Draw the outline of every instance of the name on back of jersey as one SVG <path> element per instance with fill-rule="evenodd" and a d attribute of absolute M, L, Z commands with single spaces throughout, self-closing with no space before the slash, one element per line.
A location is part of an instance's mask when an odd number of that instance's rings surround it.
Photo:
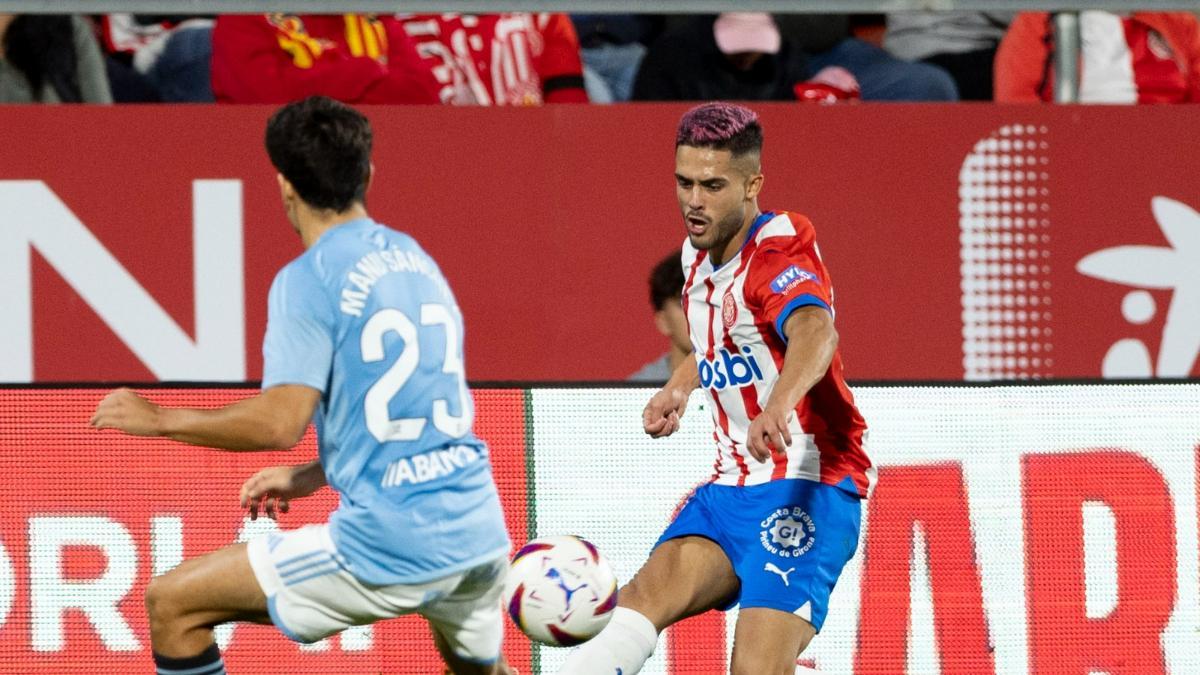
<path fill-rule="evenodd" d="M 424 483 L 445 476 L 451 475 L 483 458 L 482 450 L 471 446 L 457 445 L 396 460 L 388 464 L 381 482 L 382 487 L 396 487 L 406 484 L 415 484 Z"/>
<path fill-rule="evenodd" d="M 730 353 L 726 348 L 722 348 L 715 354 L 713 359 L 700 359 L 698 366 L 701 386 L 706 389 L 721 390 L 730 387 L 742 386 L 754 381 L 760 381 L 765 378 L 749 346 L 743 346 L 740 353 Z"/>
<path fill-rule="evenodd" d="M 449 290 L 432 259 L 420 252 L 394 247 L 393 248 L 369 252 L 357 261 L 351 271 L 347 273 L 345 285 L 342 289 L 341 296 L 340 309 L 344 314 L 361 317 L 370 292 L 377 282 L 387 274 L 394 272 L 403 272 L 423 275 L 436 282 L 442 287 L 445 294 L 449 296 Z"/>

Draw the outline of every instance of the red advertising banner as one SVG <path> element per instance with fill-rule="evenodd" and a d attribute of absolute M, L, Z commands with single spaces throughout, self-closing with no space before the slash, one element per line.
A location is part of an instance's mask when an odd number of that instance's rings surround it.
<path fill-rule="evenodd" d="M 143 598 L 148 581 L 184 560 L 273 530 L 326 521 L 337 500 L 328 488 L 294 504 L 278 523 L 264 518 L 253 522 L 237 503 L 241 483 L 263 467 L 309 461 L 317 454 L 312 433 L 291 452 L 228 453 L 196 448 L 158 439 L 141 439 L 90 430 L 87 421 L 106 390 L 0 390 L 0 467 L 9 487 L 0 512 L 0 673 L 60 675 L 106 672 L 144 672 L 151 667 L 148 623 Z M 231 673 L 441 673 L 442 666 L 425 623 L 413 616 L 352 629 L 315 645 L 299 646 L 271 626 L 229 625 L 217 629 L 217 639 Z M 528 533 L 523 390 L 475 391 L 479 415 L 475 429 L 491 446 L 493 467 L 512 539 L 524 542 Z M 253 394 L 251 390 L 154 390 L 147 393 L 160 404 L 216 407 Z M 508 630 L 504 652 L 515 666 L 529 673 L 531 658 L 530 642 L 516 630 Z"/>
<path fill-rule="evenodd" d="M 864 506 L 861 536 L 830 597 L 828 619 L 798 663 L 798 673 L 885 675 L 934 673 L 1059 675 L 1200 673 L 1200 544 L 1197 539 L 1200 456 L 1200 384 L 1071 386 L 857 387 L 854 394 L 871 428 L 871 457 L 879 469 L 877 486 Z M 241 482 L 263 466 L 306 461 L 315 454 L 311 436 L 292 452 L 235 454 L 92 430 L 86 423 L 103 389 L 2 389 L 0 393 L 0 471 L 7 487 L 0 505 L 0 673 L 48 675 L 146 671 L 151 665 L 143 597 L 148 580 L 189 558 L 257 534 L 324 521 L 336 502 L 328 490 L 296 503 L 279 521 L 250 521 L 235 502 Z M 632 577 L 690 489 L 711 474 L 712 426 L 697 394 L 679 432 L 666 439 L 649 440 L 639 426 L 648 389 L 478 390 L 476 430 L 487 441 L 512 540 L 574 532 L 594 542 L 623 583 Z M 311 647 L 293 644 L 269 626 L 218 627 L 217 637 L 231 672 L 248 675 L 313 674 L 361 675 L 441 673 L 427 630 L 418 619 L 405 618 L 349 630 Z M 643 675 L 709 675 L 726 672 L 737 616 L 735 611 L 705 613 L 666 630 Z M 506 655 L 523 673 L 558 673 L 567 650 L 533 646 L 506 621 Z M 217 406 L 251 394 L 247 389 L 156 389 L 145 392 L 155 401 L 171 405 Z"/>
<path fill-rule="evenodd" d="M 847 373 L 857 379 L 974 379 L 1179 376 L 1197 373 L 1200 333 L 1200 154 L 1182 149 L 1200 124 L 1200 107 L 1154 107 L 865 105 L 827 108 L 761 104 L 766 139 L 763 208 L 797 210 L 812 217 L 834 282 Z M 285 220 L 261 139 L 269 107 L 0 107 L 0 139 L 8 149 L 0 171 L 0 381 L 161 380 L 245 381 L 259 378 L 267 290 L 275 272 L 302 249 Z M 376 133 L 376 180 L 368 197 L 375 218 L 411 233 L 441 262 L 466 315 L 468 373 L 476 380 L 621 379 L 666 349 L 650 317 L 646 279 L 651 266 L 684 238 L 671 187 L 674 127 L 684 105 L 513 109 L 368 108 Z"/>

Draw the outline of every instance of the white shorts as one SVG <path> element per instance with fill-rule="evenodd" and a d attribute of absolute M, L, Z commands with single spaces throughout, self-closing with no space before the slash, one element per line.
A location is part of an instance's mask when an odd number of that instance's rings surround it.
<path fill-rule="evenodd" d="M 337 551 L 326 523 L 267 535 L 250 540 L 247 547 L 251 567 L 267 599 L 272 622 L 289 638 L 300 643 L 312 643 L 352 626 L 413 613 L 424 616 L 460 659 L 487 664 L 499 658 L 504 630 L 500 598 L 508 563 L 504 556 L 465 571 L 426 583 L 377 586 L 362 583 L 348 572 L 345 559 Z"/>

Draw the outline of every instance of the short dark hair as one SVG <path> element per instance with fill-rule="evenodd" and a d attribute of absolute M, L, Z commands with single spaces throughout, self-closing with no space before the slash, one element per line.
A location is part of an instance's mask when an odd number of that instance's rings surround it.
<path fill-rule="evenodd" d="M 677 132 L 676 147 L 681 145 L 730 151 L 734 157 L 740 157 L 751 152 L 760 152 L 763 144 L 763 132 L 757 113 L 743 106 L 721 102 L 711 102 L 692 108 L 681 119 Z"/>
<path fill-rule="evenodd" d="M 273 165 L 293 186 L 303 201 L 315 208 L 344 212 L 355 203 L 364 201 L 370 174 L 370 158 L 372 146 L 372 129 L 365 115 L 347 105 L 323 96 L 312 96 L 302 100 L 287 104 L 274 113 L 267 124 L 265 139 L 266 150 Z"/>
<path fill-rule="evenodd" d="M 2 38 L 0 49 L 4 54 L 5 59 L 27 79 L 34 101 L 43 102 L 44 85 L 48 85 L 62 103 L 83 102 L 83 98 L 77 64 L 75 19 L 70 16 L 20 14 L 15 16 Z"/>
<path fill-rule="evenodd" d="M 662 310 L 668 301 L 676 301 L 680 298 L 685 282 L 680 253 L 676 251 L 668 255 L 654 267 L 649 277 L 650 297 L 651 303 L 655 311 Z"/>

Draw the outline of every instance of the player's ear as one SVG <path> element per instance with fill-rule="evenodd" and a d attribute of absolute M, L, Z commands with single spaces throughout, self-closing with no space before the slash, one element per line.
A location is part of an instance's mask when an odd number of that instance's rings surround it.
<path fill-rule="evenodd" d="M 666 337 L 672 337 L 672 332 L 670 322 L 667 317 L 665 311 L 661 310 L 656 310 L 654 313 L 655 324 L 659 332 Z"/>
<path fill-rule="evenodd" d="M 369 165 L 368 175 L 366 183 L 366 191 L 369 191 L 373 182 L 375 174 L 375 166 L 372 161 Z"/>
<path fill-rule="evenodd" d="M 281 173 L 277 173 L 277 181 L 280 188 L 281 199 L 285 204 L 293 200 L 296 196 L 295 190 L 291 183 Z"/>
<path fill-rule="evenodd" d="M 746 200 L 752 200 L 756 198 L 761 190 L 765 178 L 762 173 L 757 171 L 748 178 L 746 186 Z"/>

